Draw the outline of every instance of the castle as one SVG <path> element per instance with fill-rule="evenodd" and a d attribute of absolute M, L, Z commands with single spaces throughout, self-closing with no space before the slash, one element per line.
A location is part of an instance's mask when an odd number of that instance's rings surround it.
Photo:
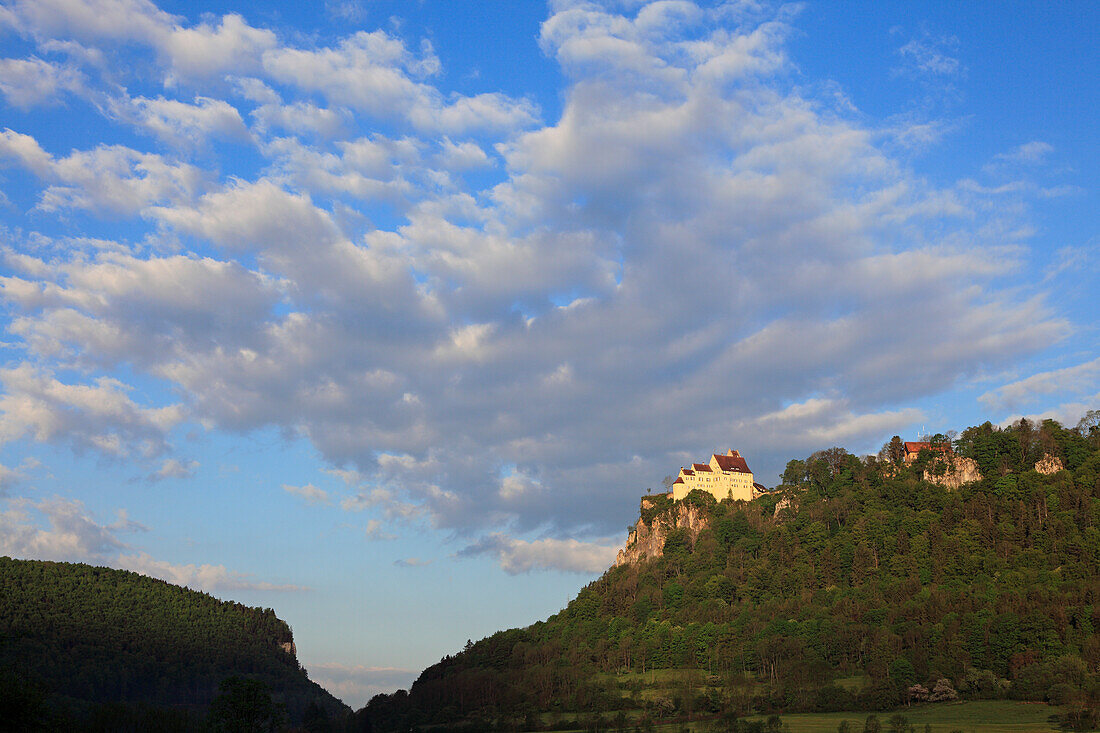
<path fill-rule="evenodd" d="M 934 444 L 930 442 L 912 442 L 906 441 L 904 444 L 904 453 L 903 460 L 906 466 L 916 461 L 921 450 L 927 449 L 933 452 L 939 453 L 949 458 L 954 454 L 949 443 L 943 444 Z"/>
<path fill-rule="evenodd" d="M 672 486 L 671 496 L 675 500 L 682 500 L 695 488 L 711 494 L 719 501 L 727 499 L 750 501 L 762 491 L 763 487 L 753 482 L 753 474 L 743 457 L 735 450 L 729 450 L 725 455 L 713 454 L 708 464 L 693 463 L 690 468 L 681 467 L 680 471 Z"/>

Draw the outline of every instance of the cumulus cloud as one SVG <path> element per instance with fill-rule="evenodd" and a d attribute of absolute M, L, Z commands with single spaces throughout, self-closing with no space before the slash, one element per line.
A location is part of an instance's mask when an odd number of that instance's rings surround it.
<path fill-rule="evenodd" d="M 460 132 L 472 130 L 510 130 L 525 127 L 535 122 L 539 110 L 528 100 L 511 98 L 499 93 L 480 94 L 472 97 L 460 96 L 448 100 L 435 88 L 419 79 L 438 73 L 441 64 L 428 43 L 423 46 L 420 55 L 411 51 L 401 41 L 380 30 L 372 32 L 360 31 L 331 47 L 314 49 L 284 47 L 268 50 L 263 57 L 264 72 L 283 84 L 290 84 L 306 92 L 320 93 L 331 103 L 351 108 L 384 120 L 402 119 L 418 130 L 434 132 Z"/>
<path fill-rule="evenodd" d="M 513 575 L 538 570 L 555 570 L 588 574 L 603 572 L 614 560 L 618 547 L 569 539 L 546 538 L 528 541 L 508 536 L 502 533 L 494 533 L 485 536 L 459 551 L 460 558 L 487 555 L 497 558 L 503 571 Z"/>
<path fill-rule="evenodd" d="M 0 554 L 23 558 L 98 564 L 136 572 L 180 585 L 210 592 L 247 590 L 266 591 L 301 591 L 306 589 L 300 586 L 257 581 L 245 574 L 229 570 L 223 565 L 195 564 L 179 565 L 156 559 L 144 552 L 133 552 L 131 547 L 116 536 L 120 532 L 147 531 L 146 527 L 129 519 L 124 510 L 120 511 L 117 521 L 109 525 L 101 525 L 88 512 L 80 501 L 56 497 L 35 502 L 26 498 L 7 499 L 5 508 L 0 508 Z"/>
<path fill-rule="evenodd" d="M 930 145 L 937 127 L 898 133 L 896 121 L 879 128 L 837 105 L 789 84 L 790 10 L 709 8 L 689 2 L 616 5 L 562 3 L 539 29 L 539 46 L 565 73 L 561 116 L 543 125 L 532 102 L 491 91 L 463 96 L 443 91 L 443 62 L 433 49 L 378 30 L 353 33 L 322 46 L 291 43 L 234 15 L 191 24 L 138 0 L 94 0 L 47 1 L 12 6 L 24 33 L 107 45 L 110 38 L 145 45 L 170 84 L 135 101 L 159 139 L 192 140 L 208 133 L 253 137 L 259 170 L 212 151 L 181 148 L 176 159 L 112 145 L 56 155 L 16 130 L 0 135 L 0 157 L 40 179 L 39 216 L 105 211 L 124 218 L 155 245 L 8 258 L 14 273 L 0 281 L 13 315 L 10 330 L 30 359 L 104 376 L 96 394 L 127 394 L 115 370 L 131 368 L 170 384 L 191 416 L 209 429 L 245 432 L 270 427 L 307 439 L 355 489 L 338 506 L 455 531 L 477 553 L 496 557 L 511 573 L 552 566 L 586 573 L 607 566 L 610 547 L 528 537 L 607 536 L 639 493 L 686 460 L 736 446 L 764 478 L 797 451 L 878 441 L 919 417 L 908 405 L 1048 347 L 1071 330 L 1036 288 L 1018 290 L 1028 253 L 1027 190 L 964 181 L 936 188 L 891 154 L 890 146 L 907 133 Z M 63 410 L 44 398 L 52 376 L 10 380 L 30 401 L 2 424 L 10 439 L 67 437 L 77 448 L 96 445 L 88 406 Z M 153 424 L 154 408 L 123 403 L 105 442 L 167 450 L 165 429 L 183 417 Z M 914 70 L 942 81 L 962 73 L 950 39 L 921 38 L 901 53 Z M 1050 151 L 1034 146 L 1017 153 L 1039 159 Z"/>
<path fill-rule="evenodd" d="M 0 398 L 0 443 L 11 442 L 28 436 L 40 442 L 64 442 L 81 451 L 91 450 L 116 458 L 149 458 L 166 450 L 166 433 L 183 419 L 182 406 L 146 407 L 133 401 L 128 394 L 128 386 L 117 380 L 102 376 L 90 384 L 73 384 L 62 382 L 49 373 L 40 371 L 29 365 L 22 366 L 0 371 L 0 384 L 5 389 Z"/>
<path fill-rule="evenodd" d="M 161 97 L 154 99 L 138 97 L 131 102 L 137 122 L 155 136 L 176 145 L 185 144 L 197 145 L 217 137 L 247 141 L 249 133 L 237 109 L 227 102 L 206 97 L 198 97 L 191 103 Z"/>
<path fill-rule="evenodd" d="M 87 513 L 82 502 L 56 497 L 36 502 L 23 498 L 9 499 L 6 510 L 0 511 L 0 553 L 11 556 L 60 561 L 105 558 L 126 547 L 109 529 L 96 523 Z M 31 515 L 32 510 L 46 519 L 48 527 L 40 526 Z"/>
<path fill-rule="evenodd" d="M 49 62 L 36 57 L 25 59 L 0 59 L 0 91 L 11 105 L 21 108 L 27 109 L 40 104 L 57 102 L 64 92 L 78 92 L 83 89 L 84 79 L 79 70 Z"/>
<path fill-rule="evenodd" d="M 174 162 L 156 154 L 140 152 L 124 146 L 100 146 L 91 150 L 75 151 L 63 158 L 56 158 L 41 148 L 33 137 L 6 129 L 0 133 L 0 164 L 6 160 L 21 165 L 49 184 L 41 194 L 38 206 L 42 211 L 55 212 L 70 209 L 103 210 L 122 215 L 134 215 L 152 204 L 189 201 L 203 189 L 206 176 L 200 169 L 190 164 Z"/>

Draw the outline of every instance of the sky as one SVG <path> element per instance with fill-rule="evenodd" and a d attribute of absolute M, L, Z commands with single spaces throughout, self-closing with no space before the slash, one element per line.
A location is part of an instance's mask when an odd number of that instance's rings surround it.
<path fill-rule="evenodd" d="M 551 616 L 611 563 L 642 496 L 684 465 L 736 447 L 764 485 L 775 486 L 786 461 L 835 445 L 871 454 L 890 438 L 1047 416 L 1071 425 L 1100 403 L 1100 157 L 1098 3 L 584 2 L 148 2 L 144 0 L 14 0 L 0 4 L 0 554 L 122 567 L 275 611 L 294 627 L 299 659 L 313 678 L 356 708 L 376 693 L 407 686 L 421 669 L 479 637 Z"/>

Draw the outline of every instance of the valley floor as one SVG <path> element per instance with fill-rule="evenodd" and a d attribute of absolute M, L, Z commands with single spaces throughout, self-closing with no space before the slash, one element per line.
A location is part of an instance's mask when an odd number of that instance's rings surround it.
<path fill-rule="evenodd" d="M 917 733 L 951 733 L 956 730 L 965 733 L 1047 733 L 1060 731 L 1057 725 L 1050 722 L 1050 717 L 1065 713 L 1064 708 L 1045 704 L 1004 700 L 998 701 L 966 701 L 904 708 L 896 711 L 875 713 L 884 732 L 891 730 L 891 717 L 901 714 Z M 781 716 L 785 731 L 792 733 L 836 733 L 841 722 L 847 720 L 853 733 L 863 731 L 868 713 L 864 712 L 789 714 Z M 693 722 L 658 725 L 653 730 L 665 733 L 708 733 L 714 729 L 714 721 L 698 720 Z M 753 716 L 748 720 L 764 720 L 759 716 Z"/>

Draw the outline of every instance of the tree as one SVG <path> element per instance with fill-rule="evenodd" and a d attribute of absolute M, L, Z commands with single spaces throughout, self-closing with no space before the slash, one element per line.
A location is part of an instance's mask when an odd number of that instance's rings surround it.
<path fill-rule="evenodd" d="M 909 724 L 907 719 L 904 715 L 896 714 L 890 717 L 890 733 L 910 733 L 912 729 Z"/>
<path fill-rule="evenodd" d="M 40 686 L 32 684 L 22 678 L 13 670 L 0 668 L 0 722 L 0 728 L 23 731 L 44 730 L 47 711 L 45 705 L 45 692 Z"/>
<path fill-rule="evenodd" d="M 899 436 L 894 435 L 886 447 L 887 457 L 889 461 L 895 465 L 900 465 L 904 459 L 905 449 L 903 442 Z"/>
<path fill-rule="evenodd" d="M 863 728 L 863 733 L 881 733 L 881 724 L 876 715 L 870 713 L 865 720 Z"/>
<path fill-rule="evenodd" d="M 225 679 L 219 684 L 219 694 L 211 704 L 208 719 L 211 729 L 220 733 L 257 733 L 276 730 L 283 722 L 282 711 L 274 704 L 268 686 L 260 680 L 233 676 Z"/>
<path fill-rule="evenodd" d="M 1100 409 L 1088 410 L 1078 423 L 1076 427 L 1077 432 L 1083 437 L 1089 438 L 1100 432 Z"/>
<path fill-rule="evenodd" d="M 303 716 L 302 725 L 310 733 L 329 733 L 332 729 L 332 724 L 328 713 L 320 706 L 315 701 L 311 701 L 308 706 Z"/>
<path fill-rule="evenodd" d="M 782 475 L 783 484 L 790 486 L 798 486 L 805 482 L 806 478 L 806 465 L 803 460 L 793 459 L 788 462 Z"/>
<path fill-rule="evenodd" d="M 956 700 L 958 698 L 958 694 L 948 679 L 944 678 L 940 678 L 935 683 L 929 697 L 930 702 L 940 702 Z"/>

